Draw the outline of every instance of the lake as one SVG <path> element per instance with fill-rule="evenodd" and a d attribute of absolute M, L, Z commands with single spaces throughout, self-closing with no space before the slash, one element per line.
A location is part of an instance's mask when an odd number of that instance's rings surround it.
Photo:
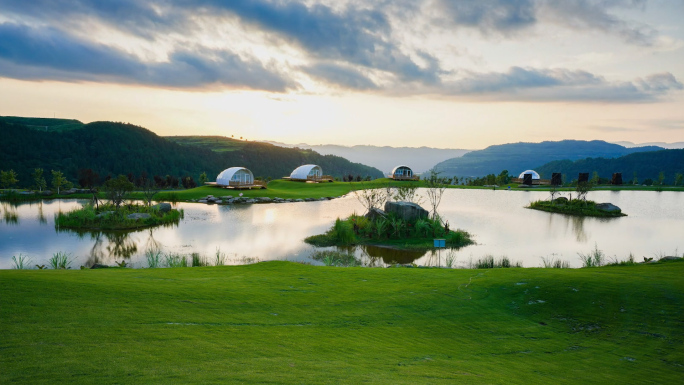
<path fill-rule="evenodd" d="M 212 260 L 217 250 L 226 255 L 229 265 L 268 260 L 305 261 L 320 265 L 309 257 L 316 249 L 302 242 L 305 237 L 323 232 L 330 228 L 336 218 L 364 212 L 363 208 L 353 195 L 327 201 L 270 204 L 210 205 L 194 203 L 181 203 L 176 206 L 185 210 L 185 217 L 177 226 L 156 228 L 124 233 L 78 233 L 71 230 L 55 229 L 54 214 L 80 207 L 86 201 L 58 200 L 11 205 L 5 202 L 1 203 L 2 216 L 0 224 L 0 269 L 12 268 L 12 256 L 27 255 L 34 264 L 47 264 L 48 258 L 58 251 L 69 253 L 73 259 L 72 268 L 95 263 L 113 264 L 124 259 L 136 267 L 146 267 L 144 253 L 147 249 L 158 248 L 166 252 L 188 254 L 196 252 Z M 595 191 L 589 193 L 589 198 L 597 202 L 610 202 L 622 208 L 627 217 L 605 219 L 573 217 L 525 209 L 531 201 L 548 198 L 548 192 L 529 191 L 448 189 L 445 193 L 439 211 L 452 229 L 459 228 L 472 233 L 477 244 L 456 251 L 456 266 L 467 266 L 471 261 L 490 255 L 499 258 L 504 256 L 527 267 L 541 266 L 541 257 L 563 259 L 575 268 L 581 265 L 578 253 L 587 253 L 597 247 L 610 258 L 625 260 L 631 253 L 639 262 L 645 257 L 658 257 L 684 253 L 684 194 L 680 192 L 628 191 Z M 421 253 L 400 251 L 374 247 L 365 247 L 351 250 L 368 265 L 384 266 L 392 261 L 422 265 L 442 264 L 448 251 Z M 429 206 L 424 197 L 423 207 Z"/>

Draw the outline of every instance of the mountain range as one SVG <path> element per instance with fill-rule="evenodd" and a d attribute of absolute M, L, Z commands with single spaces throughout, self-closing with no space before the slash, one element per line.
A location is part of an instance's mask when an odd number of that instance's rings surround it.
<path fill-rule="evenodd" d="M 508 170 L 511 175 L 517 175 L 523 171 L 537 168 L 549 162 L 557 160 L 577 160 L 587 158 L 617 158 L 631 153 L 649 151 L 662 150 L 662 148 L 653 146 L 629 148 L 615 144 L 597 140 L 593 141 L 564 140 L 562 141 L 546 141 L 539 143 L 527 143 L 523 142 L 491 146 L 482 150 L 472 151 L 462 156 L 444 161 L 436 165 L 435 169 L 445 176 L 470 177 L 479 177 L 491 174 L 498 174 L 503 170 Z"/>
<path fill-rule="evenodd" d="M 321 154 L 328 155 L 335 155 L 351 160 L 349 161 L 365 164 L 382 170 L 385 174 L 389 174 L 395 166 L 402 165 L 406 165 L 412 168 L 415 173 L 421 173 L 433 168 L 436 164 L 448 159 L 462 156 L 472 150 L 464 149 L 447 149 L 427 147 L 398 147 L 365 145 L 345 146 L 329 144 L 321 145 L 311 145 L 303 143 L 297 144 L 287 144 L 279 142 L 265 141 L 277 146 L 294 148 L 292 147 L 311 149 Z"/>

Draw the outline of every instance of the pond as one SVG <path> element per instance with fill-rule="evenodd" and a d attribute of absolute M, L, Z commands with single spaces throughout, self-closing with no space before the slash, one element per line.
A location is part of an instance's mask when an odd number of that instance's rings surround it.
<path fill-rule="evenodd" d="M 115 233 L 88 232 L 80 233 L 71 230 L 55 229 L 54 214 L 80 207 L 86 201 L 70 200 L 56 200 L 12 205 L 2 201 L 0 224 L 0 269 L 13 268 L 12 256 L 25 255 L 32 259 L 32 264 L 46 264 L 49 257 L 59 251 L 68 253 L 73 257 L 72 268 L 96 263 L 113 264 L 124 259 L 135 267 L 146 267 L 145 250 L 157 248 L 169 253 L 198 253 L 212 260 L 218 250 L 226 256 L 228 265 L 269 260 L 306 261 L 317 265 L 310 257 L 316 249 L 302 242 L 305 237 L 326 231 L 337 218 L 365 211 L 355 197 L 347 196 L 328 201 L 242 205 L 209 205 L 194 203 L 183 203 L 176 205 L 185 211 L 185 218 L 176 226 Z M 581 218 L 524 209 L 531 201 L 548 198 L 548 192 L 526 191 L 448 189 L 445 193 L 439 211 L 450 227 L 463 229 L 472 233 L 477 244 L 465 247 L 451 255 L 456 258 L 455 266 L 467 266 L 473 261 L 488 255 L 499 258 L 504 256 L 527 267 L 541 266 L 541 257 L 562 259 L 575 268 L 581 265 L 578 253 L 587 253 L 597 247 L 609 257 L 624 260 L 632 253 L 639 262 L 645 257 L 657 257 L 684 253 L 684 194 L 679 192 L 623 191 L 597 191 L 589 193 L 589 199 L 617 204 L 629 216 L 609 219 Z M 361 247 L 350 250 L 367 264 L 381 267 L 393 262 L 427 265 L 444 264 L 448 250 L 437 253 L 408 252 L 376 247 Z"/>

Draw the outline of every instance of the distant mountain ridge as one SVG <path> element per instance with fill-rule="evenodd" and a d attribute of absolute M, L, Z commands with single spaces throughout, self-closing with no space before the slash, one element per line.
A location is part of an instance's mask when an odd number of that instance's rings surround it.
<path fill-rule="evenodd" d="M 637 152 L 662 150 L 662 148 L 653 146 L 646 147 L 628 148 L 619 145 L 597 140 L 592 141 L 564 140 L 562 141 L 546 141 L 539 143 L 529 143 L 523 142 L 491 146 L 481 150 L 469 152 L 461 157 L 447 160 L 436 165 L 436 169 L 446 176 L 469 177 L 479 177 L 491 174 L 497 174 L 504 170 L 508 170 L 511 175 L 516 175 L 520 172 L 540 166 L 555 160 L 574 160 L 599 157 L 608 158 L 614 158 Z"/>
<path fill-rule="evenodd" d="M 378 169 L 351 162 L 343 158 L 330 155 L 321 155 L 313 151 L 283 148 L 264 143 L 239 141 L 223 137 L 194 137 L 196 142 L 206 142 L 211 146 L 203 146 L 198 143 L 178 143 L 160 136 L 142 127 L 124 123 L 104 122 L 80 123 L 80 129 L 53 130 L 49 128 L 77 123 L 49 122 L 42 120 L 40 124 L 27 126 L 14 118 L 0 118 L 0 170 L 15 170 L 19 175 L 19 187 L 27 187 L 31 185 L 30 175 L 34 168 L 43 168 L 47 179 L 51 170 L 62 171 L 69 181 L 76 182 L 79 169 L 91 168 L 103 178 L 109 174 L 113 175 L 133 173 L 136 177 L 145 172 L 150 176 L 156 175 L 181 177 L 190 176 L 197 180 L 201 172 L 206 172 L 210 181 L 214 179 L 220 171 L 233 166 L 243 166 L 251 169 L 255 176 L 278 178 L 288 175 L 295 168 L 303 164 L 312 163 L 320 165 L 325 173 L 338 177 L 350 174 L 377 178 L 383 175 Z M 213 151 L 214 143 L 220 143 L 225 150 Z"/>
<path fill-rule="evenodd" d="M 635 174 L 640 184 L 646 179 L 656 180 L 662 171 L 665 178 L 664 183 L 673 184 L 676 174 L 684 174 L 684 149 L 664 149 L 666 150 L 633 153 L 621 157 L 609 159 L 601 158 L 587 158 L 574 161 L 566 160 L 553 161 L 534 169 L 548 178 L 554 171 L 565 175 L 567 182 L 577 179 L 579 172 L 590 173 L 597 172 L 601 178 L 610 179 L 613 173 L 621 172 L 624 183 L 632 183 Z"/>
<path fill-rule="evenodd" d="M 664 142 L 651 142 L 636 144 L 632 142 L 626 141 L 620 141 L 616 142 L 611 142 L 628 148 L 638 147 L 653 146 L 660 147 L 666 149 L 684 149 L 684 142 L 674 142 L 670 143 Z"/>
<path fill-rule="evenodd" d="M 269 141 L 265 142 L 284 147 L 294 147 L 311 149 L 321 154 L 341 156 L 351 161 L 369 165 L 377 168 L 388 174 L 396 165 L 406 165 L 412 168 L 414 172 L 419 173 L 424 172 L 430 169 L 436 164 L 448 159 L 462 156 L 472 150 L 464 149 L 447 149 L 427 147 L 400 147 L 382 146 L 362 145 L 346 146 L 329 144 L 321 145 L 310 145 L 305 143 L 295 144 L 287 144 L 279 142 Z"/>

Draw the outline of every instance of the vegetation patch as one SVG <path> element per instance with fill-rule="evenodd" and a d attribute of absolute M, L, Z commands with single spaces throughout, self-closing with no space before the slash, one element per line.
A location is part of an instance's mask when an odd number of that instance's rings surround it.
<path fill-rule="evenodd" d="M 79 209 L 64 213 L 61 212 L 55 215 L 55 226 L 59 228 L 68 228 L 82 230 L 127 230 L 158 226 L 161 225 L 171 225 L 176 224 L 182 219 L 184 214 L 183 210 L 172 209 L 167 211 L 162 210 L 157 206 L 148 206 L 135 204 L 123 205 L 117 208 L 115 205 L 110 204 L 100 205 L 96 207 L 91 204 L 88 204 Z"/>
<path fill-rule="evenodd" d="M 602 209 L 597 206 L 596 202 L 588 200 L 576 199 L 570 200 L 558 198 L 552 201 L 541 200 L 533 202 L 527 207 L 529 208 L 542 211 L 578 216 L 601 217 L 616 217 L 627 216 L 620 210 L 610 211 Z"/>
<path fill-rule="evenodd" d="M 389 213 L 386 218 L 370 219 L 364 216 L 353 215 L 343 220 L 338 218 L 332 228 L 323 234 L 306 237 L 305 242 L 318 247 L 364 245 L 373 245 L 393 247 L 399 249 L 434 249 L 434 238 L 445 239 L 446 247 L 457 249 L 474 243 L 469 233 L 463 230 L 450 230 L 447 226 L 443 226 L 439 219 L 435 220 L 427 218 L 410 221 L 406 221 Z"/>

